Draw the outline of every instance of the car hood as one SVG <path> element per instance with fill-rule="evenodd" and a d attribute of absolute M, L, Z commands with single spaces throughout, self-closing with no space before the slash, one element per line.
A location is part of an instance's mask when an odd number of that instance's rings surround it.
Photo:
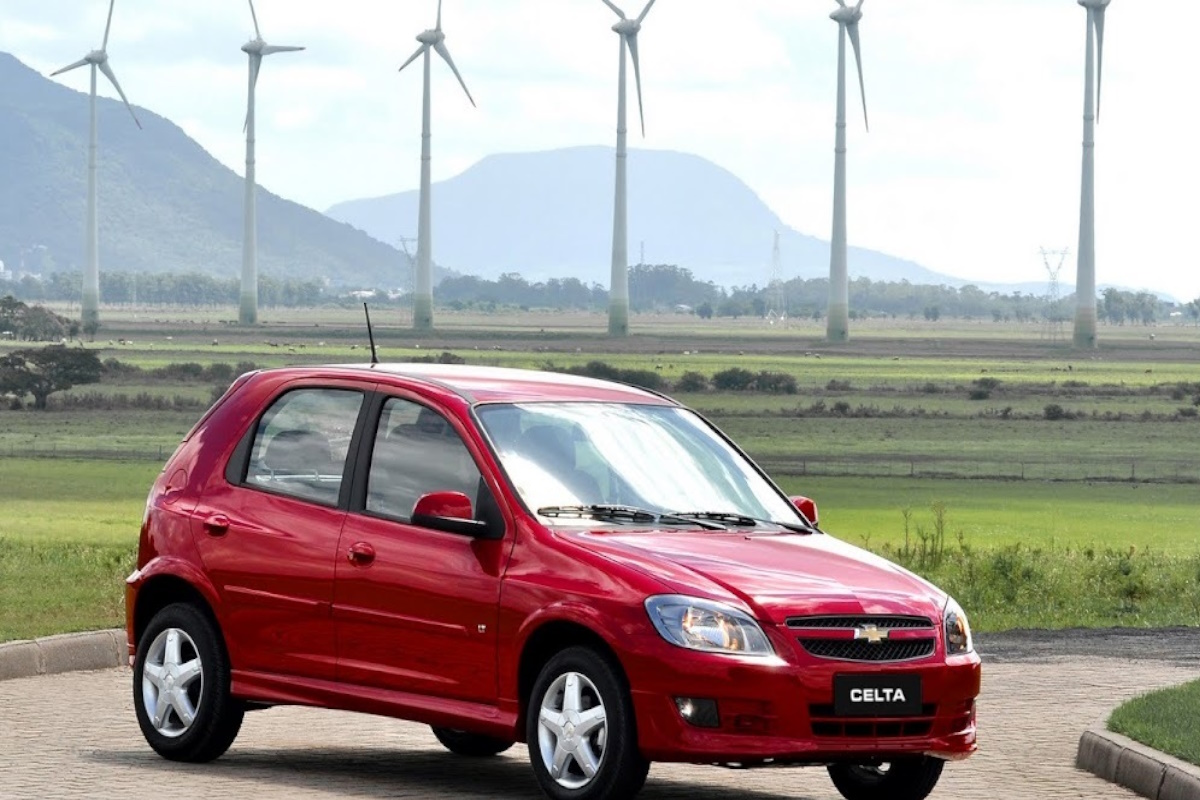
<path fill-rule="evenodd" d="M 656 578 L 676 593 L 740 602 L 750 607 L 759 619 L 781 625 L 789 617 L 816 614 L 920 614 L 939 621 L 947 596 L 931 584 L 894 563 L 826 534 L 660 530 L 586 530 L 558 528 L 556 533 L 610 559 Z"/>

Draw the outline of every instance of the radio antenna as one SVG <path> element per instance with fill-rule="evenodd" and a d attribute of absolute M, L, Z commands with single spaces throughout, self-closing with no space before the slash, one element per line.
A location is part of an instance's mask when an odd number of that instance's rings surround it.
<path fill-rule="evenodd" d="M 371 363 L 374 365 L 379 363 L 377 355 L 376 348 L 369 312 L 368 304 L 365 301 L 363 304 L 366 317 L 366 321 L 371 350 Z"/>

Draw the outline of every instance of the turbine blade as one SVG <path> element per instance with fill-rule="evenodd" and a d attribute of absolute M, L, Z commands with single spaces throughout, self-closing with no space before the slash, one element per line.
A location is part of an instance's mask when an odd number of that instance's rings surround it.
<path fill-rule="evenodd" d="M 438 5 L 437 18 L 435 30 L 441 31 L 442 4 L 442 0 L 438 0 Z"/>
<path fill-rule="evenodd" d="M 110 33 L 113 11 L 115 4 L 115 0 L 110 0 L 110 6 L 101 50 L 104 51 L 106 48 Z"/>
<path fill-rule="evenodd" d="M 860 85 L 860 92 L 862 100 L 864 115 L 864 122 L 869 133 L 869 121 L 867 115 L 867 106 L 865 94 L 865 86 L 861 53 L 861 45 L 858 24 L 853 23 L 846 26 L 852 43 L 856 60 Z"/>
<path fill-rule="evenodd" d="M 262 55 L 269 55 L 282 52 L 293 52 L 302 51 L 306 49 L 304 46 L 275 46 L 267 45 L 262 48 Z"/>
<path fill-rule="evenodd" d="M 1096 30 L 1097 42 L 1097 56 L 1096 117 L 1098 123 L 1100 116 L 1102 77 L 1103 53 L 1104 38 L 1105 16 L 1106 8 L 1102 6 L 1094 10 L 1094 22 Z"/>
<path fill-rule="evenodd" d="M 140 130 L 142 128 L 141 124 L 126 97 L 108 61 L 103 61 L 98 66 L 99 68 L 109 80 L 117 91 L 123 102 L 133 118 Z"/>
<path fill-rule="evenodd" d="M 627 37 L 627 41 L 634 70 L 637 91 L 639 115 L 641 123 L 642 135 L 645 136 L 645 130 L 644 115 L 640 77 L 640 63 L 637 39 L 637 33 Z"/>
<path fill-rule="evenodd" d="M 460 83 L 472 105 L 476 105 L 462 77 L 454 63 L 446 46 L 444 41 L 434 45 L 436 51 L 447 63 Z"/>
<path fill-rule="evenodd" d="M 251 53 L 249 66 L 250 76 L 250 89 L 247 100 L 247 113 L 244 125 L 243 132 L 248 131 L 248 126 L 252 112 L 254 91 L 256 87 L 261 67 L 261 57 Z"/>
<path fill-rule="evenodd" d="M 602 0 L 602 2 L 615 12 L 622 20 L 628 19 L 627 18 L 623 11 L 619 8 L 610 0 Z"/>
<path fill-rule="evenodd" d="M 249 0 L 249 3 L 254 25 L 256 38 L 261 38 L 261 34 L 257 17 L 253 2 L 253 0 Z"/>
<path fill-rule="evenodd" d="M 637 19 L 637 21 L 639 24 L 645 19 L 649 12 L 652 6 L 655 4 L 656 0 L 649 0 L 649 1 L 644 9 Z"/>
<path fill-rule="evenodd" d="M 85 58 L 80 60 L 51 73 L 50 76 L 53 77 L 77 68 L 88 65 L 90 62 Z"/>
<path fill-rule="evenodd" d="M 410 64 L 426 52 L 428 45 L 422 44 L 411 57 L 402 64 L 398 71 L 402 71 Z"/>

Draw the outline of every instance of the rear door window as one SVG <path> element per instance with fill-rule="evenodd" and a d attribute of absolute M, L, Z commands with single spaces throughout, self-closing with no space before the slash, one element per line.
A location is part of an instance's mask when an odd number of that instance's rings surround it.
<path fill-rule="evenodd" d="M 294 390 L 281 396 L 261 418 L 254 437 L 245 481 L 247 485 L 301 498 L 332 506 L 337 505 L 346 465 L 350 443 L 364 398 L 361 392 L 342 389 L 311 388 Z"/>

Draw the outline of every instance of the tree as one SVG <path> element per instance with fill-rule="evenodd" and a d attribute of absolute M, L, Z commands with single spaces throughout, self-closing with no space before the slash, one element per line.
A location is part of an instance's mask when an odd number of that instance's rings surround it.
<path fill-rule="evenodd" d="M 88 350 L 57 345 L 43 348 L 18 350 L 0 358 L 0 392 L 11 393 L 20 396 L 31 393 L 34 397 L 34 408 L 41 410 L 46 409 L 48 396 L 52 393 L 68 389 L 75 385 L 95 383 L 101 379 L 102 365 L 96 354 Z"/>

